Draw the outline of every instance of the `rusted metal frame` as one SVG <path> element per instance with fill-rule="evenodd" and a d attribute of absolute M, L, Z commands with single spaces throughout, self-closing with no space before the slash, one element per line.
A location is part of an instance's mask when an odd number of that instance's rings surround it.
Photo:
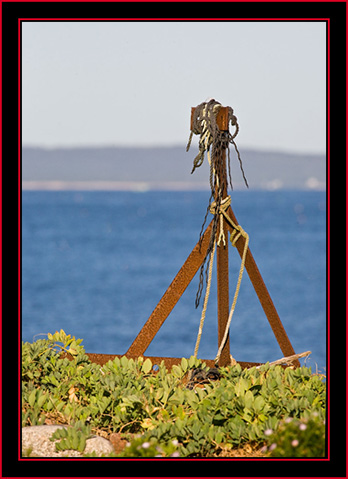
<path fill-rule="evenodd" d="M 272 300 L 255 261 L 249 247 L 246 256 L 245 266 L 256 293 L 279 345 L 285 357 L 296 354 L 289 339 Z M 236 243 L 236 247 L 241 257 L 242 257 L 245 243 L 245 239 L 241 235 Z M 239 224 L 230 205 L 227 213 L 235 224 Z M 297 367 L 301 367 L 299 360 L 295 360 L 293 364 Z M 233 227 L 228 225 L 229 232 L 233 232 Z"/>
<path fill-rule="evenodd" d="M 206 255 L 210 239 L 212 226 L 212 221 L 203 235 L 201 242 L 198 242 L 151 315 L 126 353 L 125 357 L 136 359 L 141 356 L 145 359 L 149 358 L 153 365 L 158 365 L 163 361 L 167 368 L 180 363 L 182 358 L 157 357 L 153 356 L 144 356 L 145 351 L 193 278 L 201 265 Z M 285 357 L 295 354 L 290 342 L 249 248 L 248 249 L 245 265 L 247 272 L 281 349 Z M 225 329 L 229 313 L 228 274 L 228 244 L 222 245 L 217 248 L 218 313 L 218 341 L 220 345 Z M 217 124 L 221 130 L 228 130 L 228 111 L 227 107 L 221 107 L 217 117 Z M 117 357 L 121 358 L 123 355 L 112 355 L 88 353 L 90 360 L 101 365 Z M 230 363 L 229 337 L 221 353 L 219 365 L 222 366 Z M 236 244 L 239 255 L 243 255 L 245 239 L 241 236 Z M 257 366 L 262 363 L 246 362 L 238 362 L 242 368 Z M 223 218 L 224 233 L 226 238 L 228 230 L 232 232 L 232 226 Z M 230 206 L 227 212 L 237 226 L 237 220 Z M 214 366 L 214 360 L 202 360 L 210 367 Z M 226 151 L 224 151 L 223 158 L 226 176 Z M 191 108 L 191 130 L 192 126 L 193 115 L 195 108 Z M 299 360 L 295 360 L 293 365 L 300 366 Z M 223 197 L 227 197 L 227 188 L 223 195 Z"/>
<path fill-rule="evenodd" d="M 210 240 L 212 225 L 212 221 L 205 231 L 201 240 L 197 244 L 162 297 L 158 304 L 127 351 L 125 356 L 141 356 L 143 355 L 158 331 L 178 301 L 197 272 L 203 261 L 206 255 Z"/>
<path fill-rule="evenodd" d="M 116 358 L 121 358 L 125 356 L 129 359 L 137 360 L 140 357 L 137 355 L 133 356 L 127 355 L 119 355 L 91 353 L 86 353 L 91 362 L 104 366 L 108 361 L 112 361 Z M 182 358 L 172 357 L 168 357 L 146 356 L 140 355 L 145 360 L 150 359 L 153 365 L 152 370 L 156 371 L 156 366 L 160 366 L 162 361 L 169 370 L 173 365 L 178 365 L 182 362 Z M 248 368 L 256 366 L 259 366 L 263 363 L 251 362 L 244 362 L 242 361 L 237 363 L 243 368 Z M 202 362 L 206 363 L 207 366 L 211 368 L 215 366 L 214 360 L 210 359 L 202 359 Z M 69 357 L 66 354 L 65 357 Z M 61 356 L 64 357 L 64 355 Z"/>

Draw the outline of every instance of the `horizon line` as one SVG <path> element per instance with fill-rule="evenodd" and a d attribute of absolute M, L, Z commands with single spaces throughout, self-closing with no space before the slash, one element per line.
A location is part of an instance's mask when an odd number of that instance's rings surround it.
<path fill-rule="evenodd" d="M 76 181 L 47 180 L 22 180 L 22 190 L 29 191 L 100 191 L 130 191 L 137 192 L 160 191 L 209 191 L 209 186 L 204 182 L 197 183 L 177 181 L 146 182 L 136 181 Z M 276 180 L 271 181 L 264 185 L 260 185 L 250 189 L 253 191 L 273 191 L 286 190 L 309 191 L 325 191 L 326 187 L 325 183 L 317 181 L 309 181 L 309 179 L 303 187 L 287 187 Z M 247 191 L 243 183 L 235 184 L 233 190 L 243 191 Z"/>

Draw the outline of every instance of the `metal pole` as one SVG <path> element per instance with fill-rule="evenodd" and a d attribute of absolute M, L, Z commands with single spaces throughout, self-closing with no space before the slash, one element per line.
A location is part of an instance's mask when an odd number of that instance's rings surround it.
<path fill-rule="evenodd" d="M 223 229 L 226 242 L 225 246 L 222 241 L 218 247 L 217 245 L 217 295 L 218 317 L 218 347 L 220 347 L 225 331 L 229 315 L 229 271 L 228 248 L 228 228 L 225 219 L 223 219 Z M 225 148 L 222 152 L 220 161 L 223 161 L 222 170 L 222 176 L 219 180 L 224 186 L 222 194 L 222 199 L 223 201 L 227 196 L 226 152 Z M 230 348 L 229 335 L 228 335 L 219 360 L 219 366 L 223 367 L 230 364 Z M 217 237 L 219 234 L 219 228 L 218 226 Z"/>

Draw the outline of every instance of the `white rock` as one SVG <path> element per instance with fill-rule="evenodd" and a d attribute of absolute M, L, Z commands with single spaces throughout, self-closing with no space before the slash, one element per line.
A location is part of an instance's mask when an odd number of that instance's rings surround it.
<path fill-rule="evenodd" d="M 89 454 L 93 452 L 94 451 L 96 452 L 98 456 L 103 454 L 106 455 L 110 453 L 114 452 L 114 449 L 111 443 L 111 442 L 106 439 L 99 436 L 95 436 L 86 440 L 86 446 L 84 452 L 84 454 Z"/>
<path fill-rule="evenodd" d="M 85 454 L 89 454 L 94 451 L 97 455 L 108 454 L 114 451 L 113 447 L 110 441 L 101 437 L 97 436 L 87 439 L 85 449 L 83 453 L 75 450 L 67 450 L 56 452 L 55 445 L 55 441 L 50 441 L 50 438 L 56 430 L 68 426 L 60 425 L 45 425 L 41 426 L 31 426 L 22 428 L 22 454 L 26 455 L 30 451 L 30 456 L 51 457 L 81 457 Z"/>

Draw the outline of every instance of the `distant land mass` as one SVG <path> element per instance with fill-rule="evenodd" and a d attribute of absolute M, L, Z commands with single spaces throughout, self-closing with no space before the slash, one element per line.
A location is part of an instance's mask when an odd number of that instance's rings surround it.
<path fill-rule="evenodd" d="M 191 175 L 193 160 L 198 152 L 198 147 L 193 145 L 188 153 L 184 146 L 152 147 L 86 147 L 47 149 L 39 147 L 22 147 L 22 189 L 38 190 L 42 189 L 121 190 L 133 190 L 137 191 L 156 190 L 197 190 L 209 188 L 209 166 L 206 157 L 202 166 Z M 326 156 L 319 154 L 301 154 L 272 151 L 263 151 L 239 148 L 245 173 L 250 189 L 261 189 L 272 190 L 281 189 L 326 190 Z M 246 189 L 236 153 L 231 146 L 231 165 L 233 189 Z"/>

